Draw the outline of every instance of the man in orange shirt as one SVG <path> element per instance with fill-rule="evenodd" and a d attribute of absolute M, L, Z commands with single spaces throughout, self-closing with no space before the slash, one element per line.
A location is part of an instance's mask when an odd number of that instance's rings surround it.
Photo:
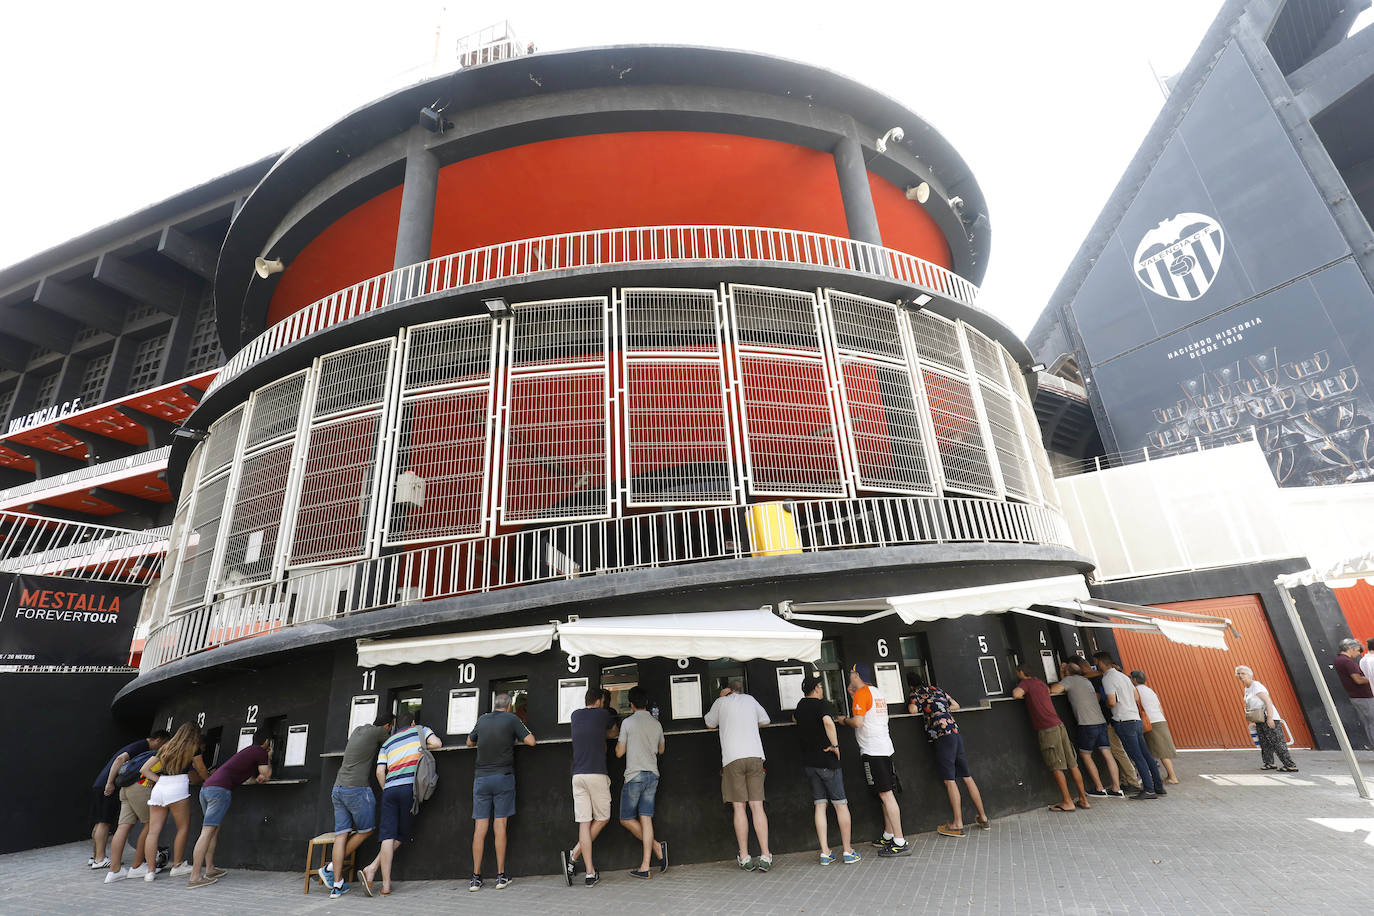
<path fill-rule="evenodd" d="M 894 750 L 889 731 L 887 701 L 873 684 L 872 668 L 865 664 L 856 664 L 851 668 L 849 676 L 853 715 L 838 718 L 839 724 L 854 728 L 861 753 L 866 781 L 879 798 L 883 809 L 885 829 L 882 839 L 872 844 L 879 848 L 879 857 L 909 856 L 911 850 L 904 838 L 900 820 L 900 810 L 894 793 L 901 788 L 892 763 Z"/>

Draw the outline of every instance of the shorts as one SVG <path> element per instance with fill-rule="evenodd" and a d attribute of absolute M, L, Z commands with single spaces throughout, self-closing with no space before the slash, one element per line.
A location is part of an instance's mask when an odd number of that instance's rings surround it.
<path fill-rule="evenodd" d="M 1069 738 L 1066 727 L 1062 723 L 1051 728 L 1037 731 L 1037 739 L 1043 761 L 1050 770 L 1066 770 L 1078 767 L 1077 752 Z"/>
<path fill-rule="evenodd" d="M 823 805 L 828 801 L 836 805 L 847 804 L 847 799 L 840 768 L 826 768 L 807 766 L 804 768 L 809 780 L 813 802 L 818 805 Z"/>
<path fill-rule="evenodd" d="M 516 813 L 516 804 L 515 777 L 512 773 L 476 776 L 473 783 L 473 820 L 483 820 L 493 818 L 507 819 Z"/>
<path fill-rule="evenodd" d="M 610 777 L 605 774 L 573 774 L 572 779 L 572 790 L 575 821 L 579 823 L 595 821 L 608 821 L 610 817 Z"/>
<path fill-rule="evenodd" d="M 862 755 L 862 759 L 866 783 L 873 792 L 880 794 L 886 792 L 900 790 L 900 785 L 890 756 L 876 756 Z"/>
<path fill-rule="evenodd" d="M 148 801 L 151 794 L 151 786 L 135 783 L 119 790 L 120 809 L 118 824 L 131 826 L 137 823 L 147 823 L 149 819 Z"/>
<path fill-rule="evenodd" d="M 937 771 L 943 781 L 952 781 L 959 778 L 970 778 L 971 774 L 968 767 L 962 735 L 957 733 L 940 736 L 934 742 Z"/>
<path fill-rule="evenodd" d="M 652 817 L 654 813 L 655 799 L 659 778 L 657 773 L 641 771 L 626 779 L 623 785 L 620 800 L 620 816 L 622 820 L 632 820 L 638 817 Z"/>
<path fill-rule="evenodd" d="M 413 835 L 413 816 L 411 811 L 414 797 L 412 783 L 384 788 L 381 801 L 380 826 L 379 840 L 395 840 L 403 844 L 411 842 Z"/>
<path fill-rule="evenodd" d="M 217 786 L 203 786 L 200 791 L 199 801 L 203 816 L 203 827 L 220 827 L 232 801 L 232 790 Z"/>
<path fill-rule="evenodd" d="M 185 774 L 178 775 L 161 775 L 153 786 L 149 801 L 150 806 L 160 806 L 165 807 L 188 798 L 190 793 L 189 788 L 189 776 Z"/>
<path fill-rule="evenodd" d="M 1172 759 L 1178 756 L 1177 750 L 1170 734 L 1167 722 L 1161 721 L 1151 723 L 1151 730 L 1144 734 L 1145 741 L 1150 754 L 1157 759 Z"/>
<path fill-rule="evenodd" d="M 722 796 L 725 803 L 764 802 L 764 782 L 766 774 L 763 757 L 745 757 L 733 760 L 722 768 Z"/>
<path fill-rule="evenodd" d="M 367 834 L 376 829 L 376 801 L 370 786 L 336 786 L 332 789 L 331 798 L 334 814 L 334 832 L 338 835 L 351 833 Z"/>
<path fill-rule="evenodd" d="M 89 812 L 92 825 L 100 823 L 113 825 L 118 821 L 120 810 L 120 799 L 117 791 L 108 796 L 104 795 L 104 786 L 91 789 Z"/>
<path fill-rule="evenodd" d="M 1110 737 L 1107 723 L 1084 725 L 1080 724 L 1077 728 L 1077 749 L 1088 754 L 1099 749 L 1110 748 Z"/>

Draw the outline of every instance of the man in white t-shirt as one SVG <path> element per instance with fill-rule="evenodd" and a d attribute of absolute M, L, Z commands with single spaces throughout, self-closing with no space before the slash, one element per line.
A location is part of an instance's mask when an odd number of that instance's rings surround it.
<path fill-rule="evenodd" d="M 1369 638 L 1366 643 L 1367 651 L 1359 660 L 1359 666 L 1366 679 L 1374 684 L 1374 638 Z M 1374 735 L 1370 737 L 1374 740 Z"/>
<path fill-rule="evenodd" d="M 707 728 L 719 729 L 722 755 L 722 799 L 733 806 L 733 824 L 738 846 L 737 863 L 741 869 L 768 871 L 773 861 L 768 841 L 768 822 L 764 807 L 764 757 L 759 726 L 770 722 L 769 716 L 753 697 L 743 692 L 743 682 L 737 678 L 726 687 L 704 717 Z M 752 813 L 754 830 L 762 853 L 756 861 L 750 856 L 748 838 L 749 817 L 746 808 Z"/>
<path fill-rule="evenodd" d="M 894 750 L 889 731 L 887 701 L 874 685 L 871 666 L 857 663 L 851 669 L 849 675 L 853 715 L 837 719 L 838 724 L 854 728 L 861 754 L 866 782 L 879 799 L 883 810 L 885 828 L 883 837 L 873 844 L 879 849 L 879 857 L 905 856 L 912 852 L 902 833 L 899 805 L 894 794 L 900 787 L 892 761 Z"/>

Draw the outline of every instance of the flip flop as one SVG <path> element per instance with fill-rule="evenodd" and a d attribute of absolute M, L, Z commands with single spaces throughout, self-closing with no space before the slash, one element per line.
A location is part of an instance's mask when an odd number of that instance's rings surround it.
<path fill-rule="evenodd" d="M 356 873 L 356 878 L 362 885 L 367 896 L 372 898 L 373 894 L 372 881 L 366 875 L 365 870 L 359 869 Z"/>
<path fill-rule="evenodd" d="M 1063 804 L 1056 804 L 1049 806 L 1048 810 L 1052 812 L 1061 813 L 1072 813 L 1078 809 L 1074 808 L 1066 808 L 1061 805 Z"/>

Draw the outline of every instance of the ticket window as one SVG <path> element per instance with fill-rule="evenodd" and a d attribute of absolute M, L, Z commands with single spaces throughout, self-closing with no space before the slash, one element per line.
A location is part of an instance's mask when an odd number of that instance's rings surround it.
<path fill-rule="evenodd" d="M 744 692 L 748 693 L 748 682 L 745 665 L 732 659 L 719 659 L 709 662 L 707 676 L 705 683 L 706 696 L 705 701 L 705 708 L 709 708 L 720 695 L 722 690 L 730 686 L 731 682 L 738 680 L 743 683 Z"/>
<path fill-rule="evenodd" d="M 284 764 L 287 740 L 287 717 L 283 715 L 266 719 L 265 726 L 272 742 L 270 761 L 274 778 L 278 778 Z"/>
<path fill-rule="evenodd" d="M 528 727 L 529 694 L 529 677 L 519 677 L 491 681 L 490 686 L 491 706 L 494 711 L 496 695 L 504 693 L 510 696 L 510 711 L 514 714 Z"/>
<path fill-rule="evenodd" d="M 639 683 L 639 675 L 637 663 L 603 668 L 600 683 L 602 688 L 611 693 L 611 702 L 609 707 L 614 714 L 621 717 L 630 715 L 632 711 L 629 701 L 629 691 Z"/>
<path fill-rule="evenodd" d="M 823 697 L 843 714 L 849 710 L 849 697 L 846 687 L 845 675 L 840 669 L 837 650 L 834 640 L 823 640 L 821 644 L 821 657 L 814 666 L 822 680 Z"/>
<path fill-rule="evenodd" d="M 415 721 L 423 723 L 421 712 L 422 686 L 416 685 L 397 689 L 392 692 L 392 700 L 391 707 L 393 714 L 399 716 L 403 713 L 408 713 L 414 716 Z"/>
<path fill-rule="evenodd" d="M 908 636 L 901 637 L 899 642 L 902 659 L 903 676 L 908 691 L 919 686 L 928 686 L 933 683 L 930 661 L 930 652 L 927 634 L 919 633 Z"/>
<path fill-rule="evenodd" d="M 205 731 L 203 735 L 203 751 L 202 758 L 208 768 L 216 766 L 220 762 L 220 752 L 224 727 L 220 726 Z"/>

